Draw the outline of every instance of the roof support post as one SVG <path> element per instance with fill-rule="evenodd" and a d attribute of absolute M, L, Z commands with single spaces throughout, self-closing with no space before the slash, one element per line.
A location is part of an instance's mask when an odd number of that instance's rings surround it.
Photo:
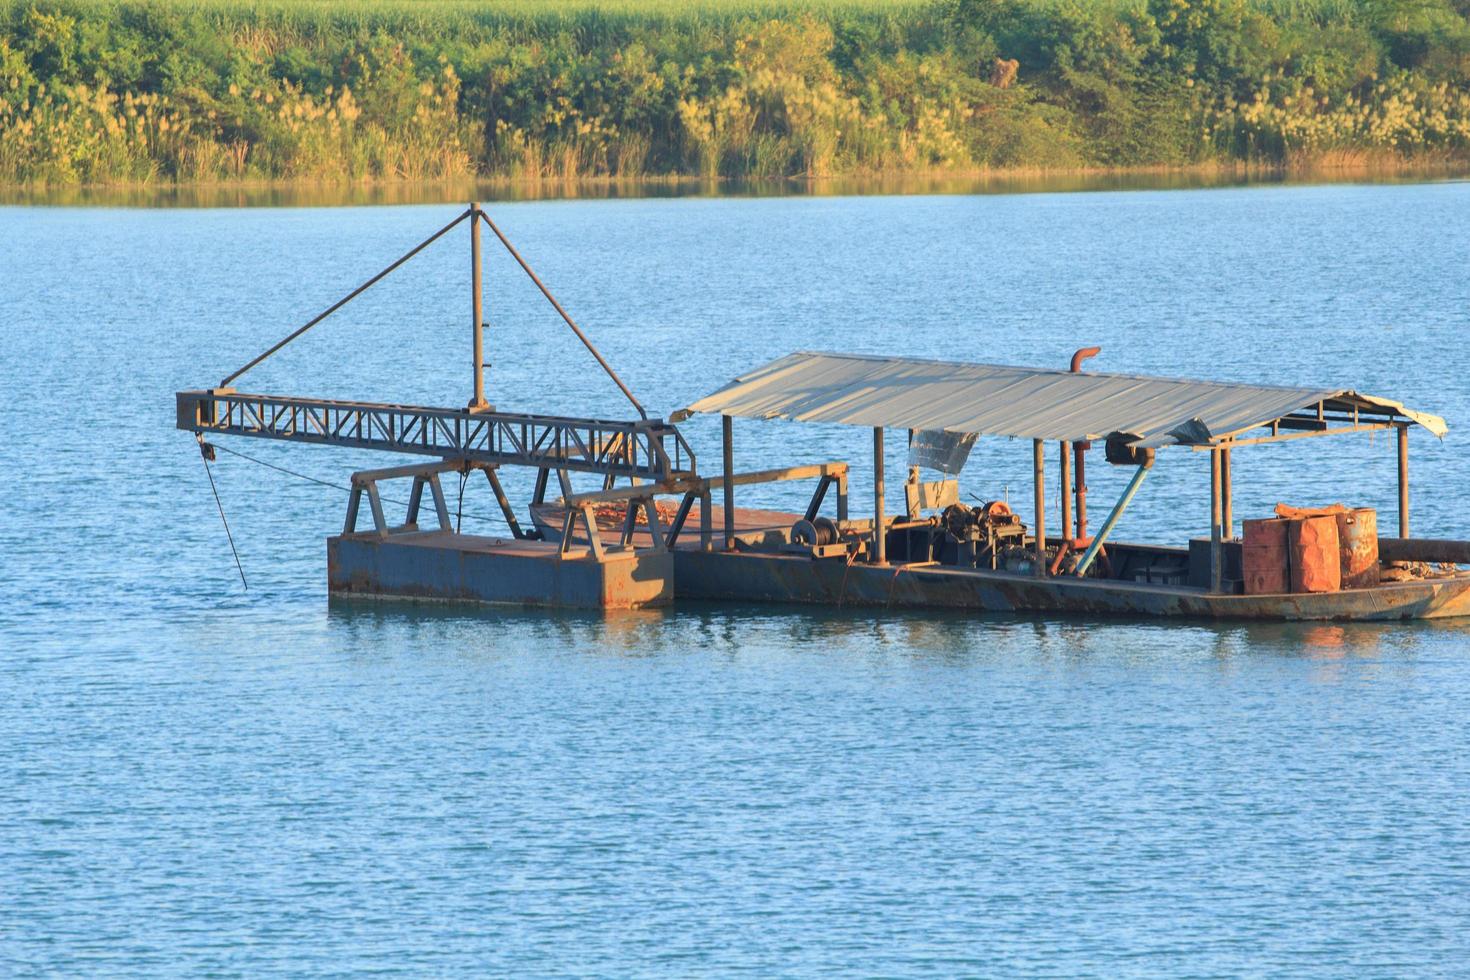
<path fill-rule="evenodd" d="M 885 487 L 884 431 L 882 427 L 874 427 L 873 434 L 875 486 L 874 491 L 874 540 L 873 561 L 878 564 L 886 564 Z"/>
<path fill-rule="evenodd" d="M 1227 541 L 1234 540 L 1233 527 L 1233 495 L 1232 456 L 1231 449 L 1227 446 L 1221 450 L 1222 538 Z"/>
<path fill-rule="evenodd" d="M 471 217 L 470 226 L 472 265 L 473 397 L 469 407 L 473 410 L 483 408 L 487 405 L 484 393 L 483 370 L 483 294 L 482 287 L 483 267 L 481 255 L 481 231 L 479 219 L 480 210 L 477 202 L 470 202 L 469 209 Z"/>
<path fill-rule="evenodd" d="M 1410 512 L 1408 462 L 1408 423 L 1398 425 L 1397 442 L 1399 529 L 1399 538 L 1410 538 Z"/>
<path fill-rule="evenodd" d="M 722 415 L 722 440 L 724 535 L 724 550 L 733 550 L 735 533 L 734 524 L 733 439 L 733 424 L 732 415 Z"/>
<path fill-rule="evenodd" d="M 1033 443 L 1034 495 L 1035 519 L 1035 549 L 1034 574 L 1039 577 L 1044 577 L 1047 573 L 1046 522 L 1045 506 L 1046 502 L 1044 457 L 1045 445 L 1043 440 L 1037 438 Z"/>
<path fill-rule="evenodd" d="M 921 514 L 919 505 L 922 500 L 922 494 L 918 489 L 921 483 L 920 467 L 916 465 L 909 465 L 907 473 L 907 483 L 916 489 L 910 494 L 906 492 L 906 502 L 909 506 L 907 513 L 907 519 L 912 521 L 920 518 Z M 916 433 L 911 427 L 907 432 L 907 444 L 912 461 L 912 449 Z"/>
<path fill-rule="evenodd" d="M 1060 474 L 1059 478 L 1060 492 L 1060 513 L 1061 537 L 1064 548 L 1069 541 L 1072 519 L 1071 478 L 1071 444 L 1063 440 L 1060 444 Z"/>
<path fill-rule="evenodd" d="M 1223 550 L 1221 538 L 1222 500 L 1221 458 L 1222 451 L 1213 448 L 1210 452 L 1211 470 L 1211 593 L 1219 593 L 1222 587 L 1223 573 Z"/>
<path fill-rule="evenodd" d="M 711 524 L 712 496 L 708 488 L 708 482 L 703 482 L 703 488 L 699 496 L 700 512 L 700 551 L 709 552 L 713 550 L 712 541 Z"/>

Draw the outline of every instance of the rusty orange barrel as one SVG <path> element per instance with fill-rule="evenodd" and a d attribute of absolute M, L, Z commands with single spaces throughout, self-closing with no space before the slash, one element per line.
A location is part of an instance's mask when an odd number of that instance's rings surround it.
<path fill-rule="evenodd" d="M 1373 508 L 1359 508 L 1336 516 L 1339 540 L 1341 587 L 1345 589 L 1367 588 L 1379 584 L 1379 561 L 1376 512 Z"/>
<path fill-rule="evenodd" d="M 1324 593 L 1340 591 L 1341 586 L 1341 562 L 1336 515 L 1323 515 L 1290 520 L 1287 528 L 1291 591 L 1298 593 Z"/>
<path fill-rule="evenodd" d="M 1273 519 L 1243 521 L 1242 564 L 1245 593 L 1253 595 L 1286 593 L 1289 588 L 1289 567 L 1287 537 L 1287 520 Z"/>

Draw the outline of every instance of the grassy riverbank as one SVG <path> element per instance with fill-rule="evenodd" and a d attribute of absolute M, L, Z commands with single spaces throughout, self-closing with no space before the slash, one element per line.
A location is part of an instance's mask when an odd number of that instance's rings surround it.
<path fill-rule="evenodd" d="M 765 178 L 1154 168 L 1417 168 L 1470 160 L 1470 0 L 840 0 L 811 4 L 742 0 L 518 0 L 471 2 L 0 0 L 0 182 L 49 184 L 266 181 L 501 180 L 639 180 L 669 176 Z"/>

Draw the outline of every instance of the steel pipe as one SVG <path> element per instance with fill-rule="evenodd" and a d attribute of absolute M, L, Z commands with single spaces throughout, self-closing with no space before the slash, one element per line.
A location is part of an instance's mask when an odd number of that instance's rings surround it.
<path fill-rule="evenodd" d="M 1091 447 L 1090 442 L 1083 441 L 1073 444 L 1075 467 L 1076 530 L 1074 536 L 1075 544 L 1084 545 L 1087 537 L 1087 513 L 1086 502 L 1087 490 L 1085 472 L 1085 454 Z M 1097 346 L 1080 348 L 1073 355 L 1069 366 L 1071 373 L 1080 373 L 1084 361 L 1101 353 L 1101 348 Z"/>
<path fill-rule="evenodd" d="M 1397 442 L 1399 529 L 1399 538 L 1410 538 L 1410 515 L 1408 461 L 1408 424 L 1400 424 L 1398 428 Z"/>
<path fill-rule="evenodd" d="M 1379 537 L 1378 542 L 1379 556 L 1382 561 L 1414 561 L 1470 565 L 1470 541 L 1441 539 L 1412 539 Z"/>
<path fill-rule="evenodd" d="M 1092 564 L 1123 513 L 1137 493 L 1151 467 L 1151 462 L 1139 466 L 1119 500 L 1106 520 L 1101 530 L 1088 546 L 1075 571 L 1076 576 L 1082 577 Z"/>

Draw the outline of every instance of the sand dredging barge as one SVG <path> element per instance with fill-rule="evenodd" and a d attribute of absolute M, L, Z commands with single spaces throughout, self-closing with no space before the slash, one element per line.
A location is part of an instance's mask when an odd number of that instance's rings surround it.
<path fill-rule="evenodd" d="M 327 541 L 329 590 L 335 595 L 384 596 L 560 607 L 631 608 L 694 599 L 1031 612 L 1289 620 L 1385 620 L 1470 615 L 1470 542 L 1409 537 L 1408 436 L 1415 426 L 1442 437 L 1445 421 L 1390 400 L 1340 388 L 1293 388 L 1096 373 L 1083 370 L 1095 347 L 1078 351 L 1069 371 L 827 353 L 795 353 L 758 368 L 663 420 L 650 415 L 484 210 L 473 204 L 424 242 L 213 388 L 176 393 L 177 427 L 195 434 L 206 461 L 213 458 L 212 438 L 227 435 L 395 452 L 427 460 L 354 473 L 344 527 Z M 466 408 L 439 408 L 242 393 L 233 382 L 466 221 L 470 230 L 473 396 Z M 489 228 L 633 406 L 639 418 L 619 421 L 496 411 L 484 397 L 481 228 Z M 1269 443 L 1374 432 L 1394 432 L 1398 449 L 1398 535 L 1380 538 L 1374 511 L 1333 507 L 1244 521 L 1238 536 L 1232 509 L 1231 458 L 1235 450 Z M 871 511 L 856 517 L 849 506 L 847 462 L 835 461 L 749 472 L 733 471 L 734 418 L 856 425 L 872 430 L 874 487 Z M 1119 542 L 1112 534 L 1161 456 L 1209 453 L 1211 517 L 1207 533 L 1176 547 Z M 1004 503 L 961 504 L 958 476 L 976 438 L 1030 441 L 1034 481 L 1031 524 Z M 510 536 L 461 534 L 452 518 L 441 476 L 465 477 L 482 472 Z M 1127 468 L 1131 479 L 1095 533 L 1088 532 L 1086 464 L 1099 448 L 1107 464 Z M 677 424 L 696 412 L 722 416 L 722 467 L 705 476 Z M 814 487 L 801 513 L 737 507 L 744 486 L 793 481 Z M 911 456 L 901 507 L 888 508 L 884 442 L 888 430 L 906 432 Z M 519 516 L 498 474 L 506 466 L 535 471 L 529 509 Z M 1061 527 L 1049 534 L 1046 461 L 1056 453 Z M 409 484 L 403 519 L 390 521 L 380 484 Z M 599 486 L 579 491 L 572 482 L 589 473 Z"/>

